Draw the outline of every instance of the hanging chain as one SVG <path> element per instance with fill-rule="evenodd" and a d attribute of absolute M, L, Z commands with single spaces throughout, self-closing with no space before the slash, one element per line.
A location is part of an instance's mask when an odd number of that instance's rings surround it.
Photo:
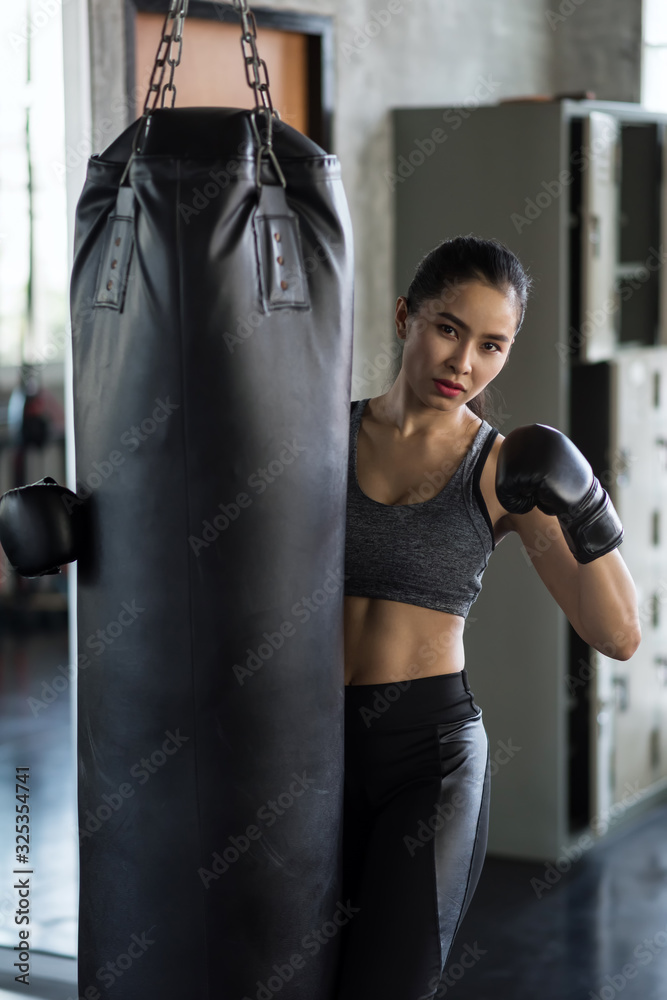
<path fill-rule="evenodd" d="M 255 17 L 248 7 L 248 0 L 233 0 L 233 6 L 241 16 L 242 28 L 241 42 L 247 82 L 255 94 L 255 107 L 251 113 L 251 122 L 259 148 L 256 177 L 257 186 L 261 186 L 261 163 L 264 155 L 270 156 L 282 185 L 286 188 L 286 182 L 273 148 L 273 120 L 274 114 L 280 121 L 280 115 L 273 107 L 270 94 L 268 70 L 265 61 L 258 55 Z M 150 117 L 156 107 L 160 96 L 160 107 L 165 107 L 166 94 L 170 94 L 170 108 L 175 106 L 176 90 L 174 83 L 174 73 L 181 60 L 184 21 L 188 11 L 189 0 L 172 0 L 165 18 L 141 119 L 134 135 L 131 153 L 120 181 L 122 186 L 134 155 L 141 152 L 139 142 L 145 138 Z M 268 115 L 265 141 L 261 138 L 256 119 L 257 112 Z M 168 82 L 163 84 L 167 63 L 170 68 Z"/>
<path fill-rule="evenodd" d="M 183 26 L 190 0 L 172 0 L 163 23 L 161 35 L 141 118 L 134 135 L 131 153 L 120 181 L 122 187 L 132 159 L 140 151 L 139 140 L 145 138 L 149 119 L 156 107 L 161 90 L 161 106 L 165 107 L 165 94 L 171 91 L 171 107 L 175 106 L 176 88 L 173 82 L 175 69 L 181 59 Z M 171 67 L 168 82 L 162 87 L 167 63 Z M 173 50 L 177 46 L 175 56 Z"/>
<path fill-rule="evenodd" d="M 259 57 L 257 46 L 256 21 L 254 15 L 249 9 L 247 0 L 233 0 L 234 6 L 240 14 L 242 23 L 242 29 L 241 46 L 244 57 L 246 76 L 248 84 L 255 92 L 256 107 L 260 107 L 260 103 L 272 113 L 274 111 L 270 96 L 268 71 L 265 61 Z M 252 80 L 250 73 L 250 65 L 252 65 Z M 264 80 L 260 80 L 263 72 Z"/>
<path fill-rule="evenodd" d="M 177 14 L 168 13 L 163 30 L 163 35 L 160 45 L 160 49 L 166 42 L 166 61 L 170 67 L 170 74 L 168 83 L 164 87 L 161 97 L 161 106 L 165 107 L 165 97 L 168 91 L 171 92 L 170 106 L 174 107 L 176 95 L 176 88 L 173 83 L 175 68 L 180 64 L 182 52 L 182 37 L 184 21 L 188 8 L 189 0 L 183 0 Z M 170 35 L 166 30 L 170 17 L 174 19 L 174 26 Z M 175 57 L 173 53 L 176 43 L 178 47 Z M 158 58 L 155 62 L 160 63 L 159 55 L 160 50 L 158 50 Z M 161 66 L 164 62 L 165 57 L 163 54 Z M 163 68 L 160 80 L 164 74 Z"/>
<path fill-rule="evenodd" d="M 248 0 L 233 0 L 233 6 L 241 15 L 242 29 L 241 46 L 243 55 L 247 82 L 255 94 L 255 107 L 251 113 L 251 122 L 259 148 L 257 163 L 256 184 L 261 187 L 260 171 L 263 156 L 268 154 L 274 165 L 282 186 L 286 188 L 286 182 L 273 148 L 273 120 L 274 114 L 280 121 L 280 116 L 273 106 L 270 95 L 268 70 L 265 61 L 258 55 L 255 15 L 249 9 Z M 256 119 L 257 112 L 266 115 L 267 123 L 265 141 L 260 136 Z"/>
<path fill-rule="evenodd" d="M 171 92 L 170 107 L 174 106 L 176 94 L 176 88 L 173 83 L 175 68 L 180 63 L 182 51 L 182 37 L 184 20 L 188 10 L 189 0 L 172 0 L 170 7 L 166 15 L 152 73 L 143 111 L 143 115 L 147 116 L 154 112 L 161 89 L 161 107 L 165 106 L 166 92 Z M 170 66 L 169 81 L 163 86 L 166 64 Z M 177 49 L 175 57 L 173 51 L 177 44 Z"/>

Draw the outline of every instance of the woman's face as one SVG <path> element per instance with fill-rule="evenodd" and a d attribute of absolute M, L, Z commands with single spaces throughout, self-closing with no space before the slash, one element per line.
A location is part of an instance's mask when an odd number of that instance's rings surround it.
<path fill-rule="evenodd" d="M 448 287 L 440 298 L 425 301 L 416 316 L 408 317 L 405 297 L 399 297 L 396 309 L 397 334 L 405 343 L 402 360 L 401 377 L 405 378 L 416 396 L 428 405 L 437 405 L 439 409 L 452 409 L 464 405 L 481 392 L 500 372 L 507 360 L 520 315 L 520 306 L 512 290 L 506 294 L 479 281 L 471 281 Z M 442 379 L 459 383 L 464 389 L 451 398 L 442 394 L 435 382 Z"/>

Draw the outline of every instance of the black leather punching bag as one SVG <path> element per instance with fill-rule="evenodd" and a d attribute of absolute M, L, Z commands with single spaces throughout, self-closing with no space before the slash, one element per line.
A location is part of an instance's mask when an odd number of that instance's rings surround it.
<path fill-rule="evenodd" d="M 332 996 L 341 925 L 351 918 L 339 893 L 343 760 L 343 590 L 345 502 L 352 350 L 353 267 L 351 226 L 338 160 L 290 126 L 274 121 L 273 146 L 286 186 L 268 155 L 259 158 L 250 110 L 161 108 L 152 113 L 141 152 L 131 157 L 136 123 L 90 162 L 77 210 L 71 297 L 77 494 L 88 508 L 90 546 L 78 561 L 78 791 L 80 848 L 79 993 L 123 1000 L 325 1000 Z"/>

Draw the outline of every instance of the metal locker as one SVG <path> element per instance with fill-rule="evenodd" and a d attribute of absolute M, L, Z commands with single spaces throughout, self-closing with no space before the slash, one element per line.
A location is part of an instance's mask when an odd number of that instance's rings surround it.
<path fill-rule="evenodd" d="M 608 357 L 613 350 L 616 339 L 617 308 L 616 303 L 617 293 L 615 283 L 618 254 L 619 176 L 619 123 L 612 115 L 592 111 L 583 121 L 581 232 L 581 316 L 590 326 L 590 331 L 585 338 L 582 360 L 592 362 Z"/>
<path fill-rule="evenodd" d="M 654 401 L 655 374 L 665 359 L 664 348 L 644 348 L 620 350 L 612 363 L 611 426 L 615 438 L 610 445 L 624 457 L 624 469 L 617 479 L 616 503 L 624 528 L 623 556 L 636 585 L 640 609 L 643 613 L 641 646 L 629 661 L 609 660 L 616 693 L 614 714 L 613 767 L 614 782 L 612 793 L 613 803 L 622 802 L 632 787 L 648 789 L 665 766 L 659 747 L 661 696 L 655 664 L 655 632 L 653 603 L 656 585 L 656 562 L 655 525 L 660 512 L 661 458 L 656 440 L 659 416 Z M 663 494 L 663 509 L 667 508 Z"/>

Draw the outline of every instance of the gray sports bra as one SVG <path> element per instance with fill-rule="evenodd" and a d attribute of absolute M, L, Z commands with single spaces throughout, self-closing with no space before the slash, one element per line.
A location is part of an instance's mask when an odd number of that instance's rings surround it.
<path fill-rule="evenodd" d="M 499 431 L 483 420 L 471 447 L 450 479 L 440 491 L 421 502 L 388 506 L 372 499 L 360 490 L 356 472 L 358 430 L 368 398 L 351 402 L 345 552 L 345 594 L 380 598 L 413 604 L 466 617 L 482 586 L 482 576 L 495 545 L 493 527 L 479 485 L 483 464 Z M 438 487 L 426 482 L 418 494 L 431 493 Z"/>

